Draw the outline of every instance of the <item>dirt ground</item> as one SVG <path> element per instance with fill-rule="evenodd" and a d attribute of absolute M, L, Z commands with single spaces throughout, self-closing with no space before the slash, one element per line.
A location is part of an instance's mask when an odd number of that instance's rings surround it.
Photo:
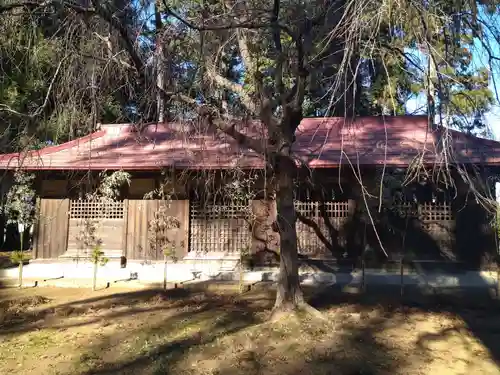
<path fill-rule="evenodd" d="M 114 288 L 93 292 L 86 289 L 60 288 L 0 289 L 0 368 L 2 373 L 29 374 L 200 374 L 281 374 L 347 375 L 362 374 L 500 374 L 500 324 L 498 306 L 494 300 L 468 306 L 456 301 L 431 298 L 402 300 L 374 294 L 351 295 L 330 289 L 306 291 L 311 303 L 323 313 L 326 321 L 288 318 L 275 323 L 268 321 L 274 297 L 273 289 L 264 285 L 239 296 L 232 286 L 214 288 L 180 289 L 164 292 L 157 290 L 132 290 Z"/>

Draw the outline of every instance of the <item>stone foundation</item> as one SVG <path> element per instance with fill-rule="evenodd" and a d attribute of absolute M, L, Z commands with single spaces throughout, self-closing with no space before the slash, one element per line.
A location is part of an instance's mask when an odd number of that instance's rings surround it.
<path fill-rule="evenodd" d="M 169 282 L 182 283 L 201 281 L 228 281 L 241 279 L 238 267 L 239 259 L 228 257 L 214 257 L 196 258 L 193 254 L 192 258 L 186 258 L 181 262 L 167 264 L 167 277 Z M 465 271 L 461 273 L 430 272 L 426 273 L 408 273 L 403 275 L 403 284 L 408 285 L 414 285 L 434 288 L 481 287 L 489 288 L 497 286 L 497 273 L 485 271 Z M 52 260 L 34 261 L 23 267 L 23 278 L 37 281 L 41 283 L 47 280 L 70 279 L 90 280 L 92 276 L 93 265 L 89 261 L 81 259 L 75 260 Z M 102 282 L 114 283 L 120 281 L 135 280 L 140 283 L 149 284 L 156 284 L 163 283 L 164 267 L 164 262 L 128 261 L 125 267 L 118 261 L 112 260 L 104 266 L 100 266 L 98 272 L 98 279 Z M 300 272 L 302 283 L 308 285 L 363 285 L 363 274 L 361 270 L 354 270 L 350 272 L 327 272 L 308 269 Z M 398 272 L 386 271 L 374 269 L 365 269 L 365 285 L 399 285 L 401 281 L 401 276 Z M 273 282 L 277 280 L 278 274 L 278 268 L 261 269 L 244 272 L 243 277 L 244 282 Z M 17 279 L 18 268 L 0 269 L 0 278 L 7 279 Z"/>

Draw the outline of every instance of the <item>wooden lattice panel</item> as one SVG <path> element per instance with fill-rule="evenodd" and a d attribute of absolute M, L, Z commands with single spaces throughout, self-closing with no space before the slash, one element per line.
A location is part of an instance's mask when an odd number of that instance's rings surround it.
<path fill-rule="evenodd" d="M 416 208 L 415 208 L 414 204 L 407 202 L 402 202 L 404 203 L 399 203 L 395 204 L 391 207 L 391 211 L 395 214 L 400 217 L 405 217 L 409 215 L 411 217 L 415 216 L 416 212 Z"/>
<path fill-rule="evenodd" d="M 190 205 L 190 217 L 194 219 L 204 219 L 208 220 L 215 219 L 233 219 L 246 218 L 248 214 L 249 208 L 248 203 L 241 203 L 229 205 L 215 204 L 209 204 L 203 205 L 199 203 L 195 202 Z"/>
<path fill-rule="evenodd" d="M 190 242 L 189 251 L 197 253 L 231 253 L 238 252 L 250 245 L 251 235 L 247 219 L 249 208 L 248 204 L 222 205 L 203 205 L 192 201 L 190 208 Z"/>
<path fill-rule="evenodd" d="M 398 203 L 391 208 L 401 216 L 409 215 L 417 218 L 423 222 L 447 222 L 453 220 L 453 216 L 452 212 L 451 203 L 444 202 L 432 203 L 422 203 L 417 205 L 407 202 L 403 203 Z"/>
<path fill-rule="evenodd" d="M 299 201 L 295 201 L 295 208 L 297 212 L 307 217 L 313 217 L 315 218 L 322 217 L 324 211 L 324 216 L 332 218 L 344 218 L 350 215 L 351 204 L 349 201 L 337 202 L 327 201 L 329 202 L 323 202 L 309 201 L 303 202 Z"/>
<path fill-rule="evenodd" d="M 314 222 L 325 238 L 329 241 L 334 241 L 341 246 L 346 246 L 346 240 L 342 233 L 343 227 L 350 215 L 352 208 L 352 203 L 348 201 L 344 202 L 304 202 L 296 201 L 295 206 L 297 213 Z M 296 225 L 299 253 L 315 258 L 331 257 L 331 254 L 326 246 L 321 240 L 317 234 L 315 228 L 297 219 Z M 339 235 L 334 239 L 331 238 L 329 227 L 331 226 Z"/>
<path fill-rule="evenodd" d="M 407 202 L 392 206 L 393 210 L 398 212 L 402 216 L 409 215 L 409 217 L 417 221 L 418 225 L 409 227 L 407 234 L 415 230 L 424 232 L 416 237 L 421 239 L 428 239 L 421 243 L 412 244 L 418 248 L 422 246 L 422 251 L 424 252 L 432 248 L 439 249 L 440 254 L 445 255 L 449 258 L 453 258 L 452 250 L 453 244 L 453 240 L 454 220 L 452 212 L 451 203 L 447 202 L 425 203 L 414 204 Z"/>
<path fill-rule="evenodd" d="M 69 223 L 67 252 L 62 256 L 67 257 L 86 257 L 91 253 L 91 249 L 83 249 L 81 243 L 78 239 L 85 227 L 86 220 L 90 220 L 95 223 L 96 227 L 95 237 L 99 239 L 102 243 L 102 249 L 106 257 L 115 258 L 122 255 L 123 236 L 125 220 L 124 201 L 92 200 L 87 200 L 79 199 L 70 201 L 69 214 L 70 218 Z"/>
<path fill-rule="evenodd" d="M 453 235 L 454 223 L 451 206 L 451 203 L 445 202 L 438 202 L 434 203 L 424 203 L 419 206 L 419 217 L 422 224 L 422 227 L 427 234 L 433 239 L 443 254 L 451 253 L 453 242 Z"/>
<path fill-rule="evenodd" d="M 124 219 L 124 205 L 123 201 L 111 201 L 89 200 L 72 200 L 70 203 L 70 219 Z"/>
<path fill-rule="evenodd" d="M 453 220 L 452 210 L 451 208 L 451 204 L 446 202 L 442 202 L 440 203 L 424 203 L 419 206 L 419 216 L 422 221 L 427 222 L 434 222 L 449 221 Z"/>

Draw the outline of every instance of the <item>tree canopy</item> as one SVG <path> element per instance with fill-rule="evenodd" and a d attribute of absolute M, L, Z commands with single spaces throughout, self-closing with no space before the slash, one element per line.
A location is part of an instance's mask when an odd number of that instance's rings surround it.
<path fill-rule="evenodd" d="M 137 121 L 184 121 L 195 118 L 232 137 L 240 144 L 256 151 L 268 161 L 275 188 L 281 238 L 281 264 L 277 307 L 301 305 L 302 301 L 297 273 L 296 214 L 293 206 L 295 166 L 291 147 L 295 139 L 295 132 L 303 116 L 342 116 L 408 114 L 408 102 L 423 97 L 425 103 L 420 111 L 428 114 L 430 123 L 452 126 L 468 132 L 485 131 L 484 114 L 499 100 L 492 87 L 492 71 L 499 60 L 498 2 L 491 0 L 398 0 L 312 0 L 248 0 L 154 0 L 1 0 L 0 5 L 0 117 L 2 129 L 2 151 L 39 147 L 47 142 L 60 142 L 91 132 L 99 122 Z M 267 129 L 266 139 L 256 139 L 245 135 L 243 119 L 258 119 Z M 478 64 L 477 56 L 486 56 L 486 64 Z"/>
<path fill-rule="evenodd" d="M 245 105 L 265 93 L 273 99 L 272 111 L 281 111 L 278 97 L 284 88 L 293 89 L 302 73 L 305 81 L 301 101 L 303 116 L 407 114 L 407 102 L 418 96 L 426 96 L 426 104 L 420 111 L 438 114 L 445 123 L 470 132 L 484 128 L 483 116 L 496 102 L 496 94 L 490 89 L 498 44 L 497 3 L 490 1 L 356 1 L 352 0 L 280 1 L 273 4 L 257 1 L 155 1 L 104 0 L 81 2 L 59 0 L 19 2 L 4 0 L 1 5 L 0 73 L 0 117 L 4 125 L 2 143 L 5 150 L 39 146 L 47 142 L 60 142 L 90 132 L 97 122 L 129 121 L 133 120 L 154 121 L 160 117 L 158 101 L 164 101 L 161 111 L 170 119 L 194 116 L 191 100 L 221 109 L 232 116 L 260 116 Z M 487 54 L 487 65 L 477 63 L 479 54 Z"/>

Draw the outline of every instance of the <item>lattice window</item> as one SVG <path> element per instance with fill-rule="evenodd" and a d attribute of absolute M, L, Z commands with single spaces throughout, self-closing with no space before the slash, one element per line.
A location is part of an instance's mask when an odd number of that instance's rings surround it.
<path fill-rule="evenodd" d="M 124 219 L 124 205 L 123 201 L 109 201 L 91 200 L 93 201 L 79 199 L 70 201 L 70 219 Z"/>
<path fill-rule="evenodd" d="M 324 216 L 332 218 L 341 218 L 349 216 L 350 208 L 350 204 L 348 201 L 338 202 L 333 202 L 329 201 L 327 202 L 305 201 L 307 202 L 299 201 L 295 201 L 294 203 L 296 211 L 304 216 L 313 218 L 318 218 Z"/>
<path fill-rule="evenodd" d="M 451 203 L 447 202 L 437 202 L 431 203 L 429 202 L 416 204 L 406 202 L 391 206 L 391 210 L 398 213 L 402 217 L 408 214 L 410 218 L 415 219 L 419 222 L 421 228 L 440 250 L 444 254 L 450 251 L 452 247 L 454 222 Z"/>
<path fill-rule="evenodd" d="M 400 217 L 404 218 L 408 216 L 413 217 L 415 216 L 417 212 L 417 208 L 416 207 L 413 203 L 409 202 L 402 202 L 400 203 L 396 203 L 389 207 L 389 210 L 394 214 Z"/>
<path fill-rule="evenodd" d="M 391 207 L 391 210 L 397 213 L 401 216 L 409 215 L 419 219 L 423 222 L 428 222 L 453 221 L 453 214 L 451 206 L 451 203 L 447 202 L 423 203 L 417 205 L 407 202 L 396 204 Z"/>
<path fill-rule="evenodd" d="M 419 216 L 422 221 L 429 222 L 449 221 L 453 220 L 451 205 L 450 203 L 442 202 L 436 203 L 424 203 L 419 206 Z"/>
<path fill-rule="evenodd" d="M 346 246 L 346 240 L 342 233 L 342 229 L 348 218 L 352 209 L 349 201 L 339 202 L 308 202 L 295 201 L 295 207 L 297 212 L 314 222 L 328 241 L 336 241 L 339 246 Z M 296 225 L 299 253 L 315 258 L 330 257 L 331 254 L 324 243 L 321 240 L 312 226 L 297 220 Z M 335 231 L 339 232 L 337 238 L 331 239 L 329 226 L 333 227 Z M 329 222 L 325 222 L 325 216 Z M 321 204 L 324 209 L 322 213 Z"/>
<path fill-rule="evenodd" d="M 208 220 L 213 219 L 231 219 L 246 218 L 248 214 L 249 208 L 249 203 L 245 202 L 225 205 L 221 204 L 207 204 L 203 205 L 198 202 L 192 202 L 190 210 L 190 214 L 191 218 L 196 219 L 204 219 Z"/>
<path fill-rule="evenodd" d="M 191 202 L 190 213 L 190 242 L 189 251 L 200 253 L 216 252 L 231 253 L 237 252 L 250 245 L 251 235 L 247 219 L 249 209 L 249 205 L 244 203 L 231 205 L 202 205 L 198 202 Z"/>

